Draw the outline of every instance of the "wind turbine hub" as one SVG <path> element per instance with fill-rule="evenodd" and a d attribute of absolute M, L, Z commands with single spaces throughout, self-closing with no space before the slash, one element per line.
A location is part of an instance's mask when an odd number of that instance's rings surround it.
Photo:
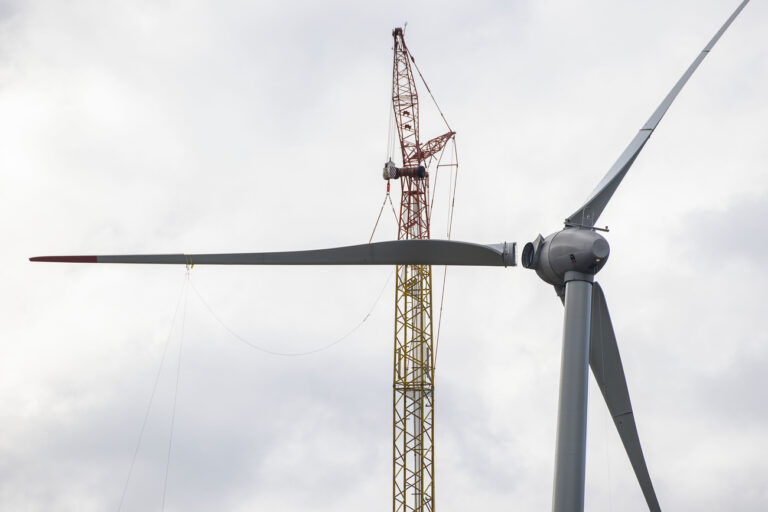
<path fill-rule="evenodd" d="M 610 250 L 607 240 L 593 229 L 573 227 L 568 227 L 545 238 L 539 235 L 536 240 L 525 245 L 522 255 L 522 263 L 524 267 L 534 269 L 541 279 L 550 284 L 557 286 L 565 284 L 566 278 L 566 273 L 571 272 L 587 275 L 595 275 L 605 264 L 609 256 Z"/>

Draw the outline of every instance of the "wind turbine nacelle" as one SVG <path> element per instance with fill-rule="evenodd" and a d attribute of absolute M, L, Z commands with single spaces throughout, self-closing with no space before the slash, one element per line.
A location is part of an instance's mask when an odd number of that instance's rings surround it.
<path fill-rule="evenodd" d="M 522 263 L 524 267 L 534 269 L 541 279 L 552 285 L 563 285 L 565 281 L 565 274 L 570 271 L 588 275 L 594 275 L 603 267 L 608 258 L 610 250 L 607 240 L 595 231 L 591 229 L 569 227 L 543 238 L 540 234 L 536 240 L 525 245 L 522 254 Z"/>

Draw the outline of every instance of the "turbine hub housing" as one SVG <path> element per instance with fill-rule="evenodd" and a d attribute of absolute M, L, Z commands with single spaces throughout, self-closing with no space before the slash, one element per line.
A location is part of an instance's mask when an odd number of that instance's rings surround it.
<path fill-rule="evenodd" d="M 522 263 L 524 267 L 535 269 L 538 275 L 546 282 L 553 285 L 563 285 L 565 281 L 565 273 L 571 271 L 588 275 L 594 275 L 603 267 L 608 258 L 610 250 L 607 240 L 595 231 L 591 229 L 572 227 L 568 227 L 545 238 L 539 235 L 536 240 L 525 245 L 522 255 Z"/>

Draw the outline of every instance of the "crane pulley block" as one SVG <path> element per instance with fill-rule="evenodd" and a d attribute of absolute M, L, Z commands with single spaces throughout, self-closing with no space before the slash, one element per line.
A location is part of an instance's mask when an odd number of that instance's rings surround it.
<path fill-rule="evenodd" d="M 429 177 L 426 169 L 423 165 L 398 168 L 390 159 L 384 166 L 382 175 L 385 180 L 397 179 L 401 177 L 409 177 L 423 179 Z"/>

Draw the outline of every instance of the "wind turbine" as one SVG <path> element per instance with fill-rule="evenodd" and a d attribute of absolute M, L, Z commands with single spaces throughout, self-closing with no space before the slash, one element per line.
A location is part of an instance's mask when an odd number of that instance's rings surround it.
<path fill-rule="evenodd" d="M 564 228 L 546 237 L 539 236 L 523 248 L 521 259 L 523 267 L 535 270 L 541 279 L 553 286 L 565 306 L 558 415 L 553 502 L 553 511 L 570 512 L 583 510 L 585 471 L 588 367 L 591 367 L 613 419 L 650 510 L 660 510 L 641 447 L 620 356 L 605 297 L 600 286 L 594 279 L 607 261 L 610 250 L 608 243 L 595 225 L 620 183 L 679 92 L 708 53 L 750 0 L 743 0 L 688 68 L 582 205 L 566 218 Z M 116 263 L 208 265 L 419 265 L 516 266 L 516 244 L 507 242 L 489 245 L 443 240 L 402 240 L 326 249 L 301 251 L 228 254 L 187 254 L 32 257 L 31 261 L 88 263 Z"/>

